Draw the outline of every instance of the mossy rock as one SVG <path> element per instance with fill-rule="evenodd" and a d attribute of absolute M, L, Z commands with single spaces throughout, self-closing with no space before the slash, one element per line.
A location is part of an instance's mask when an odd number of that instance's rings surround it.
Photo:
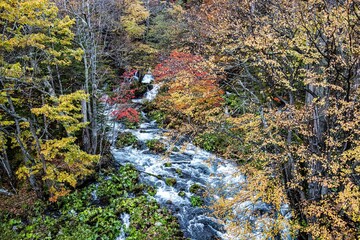
<path fill-rule="evenodd" d="M 127 120 L 126 119 L 123 123 L 127 129 L 135 129 L 139 128 L 139 123 L 137 122 L 132 122 Z"/>
<path fill-rule="evenodd" d="M 146 141 L 146 145 L 149 149 L 151 151 L 157 153 L 162 153 L 166 151 L 166 147 L 165 144 L 156 139 L 154 139 Z"/>
<path fill-rule="evenodd" d="M 166 177 L 165 182 L 168 186 L 174 186 L 177 182 L 178 181 L 174 178 L 167 178 Z"/>
<path fill-rule="evenodd" d="M 146 113 L 149 113 L 156 110 L 156 106 L 155 101 L 145 101 L 142 106 L 141 110 Z M 150 117 L 151 114 L 148 114 L 148 115 L 151 119 L 151 115 Z"/>
<path fill-rule="evenodd" d="M 178 168 L 175 170 L 178 175 L 181 176 L 182 176 L 182 170 L 179 168 Z"/>
<path fill-rule="evenodd" d="M 171 167 L 172 165 L 172 163 L 170 162 L 164 163 L 164 166 L 167 167 Z"/>
<path fill-rule="evenodd" d="M 178 196 L 183 197 L 187 196 L 185 195 L 187 194 L 183 191 L 180 191 L 178 194 Z"/>
<path fill-rule="evenodd" d="M 204 133 L 199 135 L 194 138 L 194 144 L 208 151 L 217 153 L 222 154 L 226 152 L 228 146 L 232 144 L 234 140 L 229 136 L 226 134 L 215 132 L 206 132 Z"/>
<path fill-rule="evenodd" d="M 201 197 L 197 196 L 191 196 L 190 201 L 192 206 L 195 207 L 199 207 L 203 205 L 203 201 Z"/>
<path fill-rule="evenodd" d="M 203 187 L 198 184 L 194 184 L 190 187 L 189 191 L 194 194 L 201 195 L 203 195 L 201 194 L 205 191 L 204 187 Z"/>
<path fill-rule="evenodd" d="M 124 133 L 120 133 L 117 138 L 116 145 L 117 148 L 122 148 L 136 144 L 137 144 L 138 140 L 132 133 L 128 132 L 122 132 Z"/>

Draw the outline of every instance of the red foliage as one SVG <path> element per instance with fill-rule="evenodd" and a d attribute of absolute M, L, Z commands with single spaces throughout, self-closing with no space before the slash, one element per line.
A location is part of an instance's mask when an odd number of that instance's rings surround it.
<path fill-rule="evenodd" d="M 135 98 L 135 93 L 138 89 L 134 87 L 132 80 L 136 74 L 137 70 L 133 69 L 134 70 L 127 71 L 123 74 L 118 86 L 108 98 L 104 98 L 105 101 L 111 105 L 115 104 L 119 104 L 119 109 L 115 110 L 111 113 L 116 119 L 121 120 L 127 119 L 130 122 L 139 122 L 139 114 L 137 110 L 133 108 L 128 107 L 131 100 Z M 126 104 L 125 107 L 121 104 Z"/>
<path fill-rule="evenodd" d="M 135 98 L 135 95 L 136 89 L 130 89 L 131 85 L 130 83 L 122 82 L 117 89 L 115 89 L 112 95 L 107 98 L 106 102 L 112 105 L 115 104 L 121 104 L 128 103 L 130 100 Z"/>
<path fill-rule="evenodd" d="M 128 103 L 130 100 L 135 98 L 135 93 L 138 89 L 133 87 L 133 81 L 135 78 L 137 71 L 136 69 L 133 69 L 129 71 L 125 71 L 122 75 L 120 81 L 119 79 L 119 84 L 117 88 L 113 90 L 113 93 L 107 98 L 103 98 L 99 101 L 105 101 L 111 105 L 116 104 L 121 104 Z"/>
<path fill-rule="evenodd" d="M 138 71 L 135 69 L 131 69 L 133 70 L 125 71 L 122 76 L 122 77 L 124 80 L 125 81 L 129 81 L 133 80 L 134 77 Z"/>
<path fill-rule="evenodd" d="M 116 110 L 112 112 L 112 115 L 116 117 L 116 119 L 121 120 L 126 119 L 130 122 L 136 123 L 134 122 L 139 122 L 139 114 L 137 110 L 129 107 L 130 108 L 125 108 L 120 110 Z"/>
<path fill-rule="evenodd" d="M 282 102 L 281 101 L 278 97 L 274 97 L 273 100 L 278 103 Z"/>
<path fill-rule="evenodd" d="M 168 105 L 171 104 L 171 109 L 176 114 L 179 112 L 185 115 L 191 116 L 196 121 L 201 122 L 208 116 L 218 113 L 214 108 L 222 106 L 224 99 L 222 98 L 223 92 L 219 86 L 218 81 L 219 78 L 211 68 L 209 63 L 200 56 L 193 55 L 188 53 L 173 51 L 166 60 L 156 66 L 153 73 L 157 81 L 166 81 L 168 92 L 159 97 L 159 101 L 164 102 L 164 107 L 168 108 Z"/>
<path fill-rule="evenodd" d="M 201 64 L 203 61 L 203 57 L 194 55 L 188 53 L 173 51 L 168 58 L 168 59 L 164 61 L 156 66 L 153 73 L 156 79 L 160 81 L 168 79 L 175 76 L 180 72 L 184 71 L 191 74 L 199 79 L 204 78 L 210 76 Z"/>

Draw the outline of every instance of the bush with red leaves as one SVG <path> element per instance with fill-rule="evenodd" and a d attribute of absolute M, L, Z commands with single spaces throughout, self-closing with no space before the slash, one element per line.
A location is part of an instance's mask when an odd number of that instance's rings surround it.
<path fill-rule="evenodd" d="M 140 119 L 139 118 L 139 114 L 137 110 L 133 108 L 129 107 L 130 108 L 126 108 L 118 110 L 113 111 L 112 114 L 116 119 L 121 120 L 125 120 L 125 119 L 132 123 L 138 123 Z"/>

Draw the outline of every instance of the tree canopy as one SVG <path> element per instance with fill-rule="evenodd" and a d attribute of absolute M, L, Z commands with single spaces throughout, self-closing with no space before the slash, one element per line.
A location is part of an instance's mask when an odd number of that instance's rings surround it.
<path fill-rule="evenodd" d="M 271 211 L 264 216 L 262 231 L 268 238 L 279 238 L 286 228 L 298 239 L 358 239 L 360 232 L 360 109 L 359 101 L 360 67 L 360 3 L 356 0 L 207 0 L 200 1 L 113 0 L 7 0 L 0 3 L 0 183 L 16 193 L 26 185 L 40 198 L 55 202 L 72 191 L 104 165 L 110 146 L 107 137 L 108 128 L 104 119 L 104 104 L 111 104 L 117 107 L 112 116 L 127 126 L 136 128 L 141 119 L 139 113 L 142 109 L 161 126 L 181 135 L 187 135 L 194 144 L 236 163 L 237 171 L 246 175 L 246 181 L 241 190 L 228 199 L 220 198 L 212 204 L 215 215 L 225 223 L 229 236 L 235 239 L 247 239 L 256 227 L 250 222 L 236 217 L 239 204 L 245 201 L 262 202 L 271 205 Z M 150 87 L 137 81 L 146 71 L 151 71 L 160 90 L 155 100 L 140 107 L 130 100 L 141 95 Z M 285 203 L 292 209 L 292 218 L 287 218 L 279 214 Z M 265 221 L 270 216 L 274 221 Z"/>

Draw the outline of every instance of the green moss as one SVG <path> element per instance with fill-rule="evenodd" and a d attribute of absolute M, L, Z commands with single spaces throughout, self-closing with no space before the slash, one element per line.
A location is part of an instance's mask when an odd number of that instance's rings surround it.
<path fill-rule="evenodd" d="M 172 163 L 170 162 L 164 163 L 164 166 L 167 167 L 171 167 L 172 165 Z"/>
<path fill-rule="evenodd" d="M 187 194 L 183 191 L 181 191 L 177 194 L 181 197 L 185 197 L 186 195 Z"/>
<path fill-rule="evenodd" d="M 147 193 L 151 196 L 155 196 L 157 192 L 155 188 L 151 186 L 148 186 L 147 191 Z"/>
<path fill-rule="evenodd" d="M 124 147 L 133 145 L 137 143 L 138 139 L 132 133 L 128 132 L 122 132 L 124 133 L 120 133 L 117 138 L 116 145 L 117 148 L 122 148 Z"/>
<path fill-rule="evenodd" d="M 157 153 L 161 153 L 166 151 L 166 147 L 163 143 L 156 139 L 151 139 L 153 140 L 147 140 L 146 142 L 146 146 L 148 147 L 150 151 Z"/>
<path fill-rule="evenodd" d="M 118 236 L 123 225 L 120 219 L 120 215 L 124 213 L 130 214 L 130 227 L 125 230 L 128 239 L 162 239 L 166 240 L 179 239 L 183 239 L 181 231 L 175 217 L 170 214 L 168 210 L 161 208 L 156 202 L 142 193 L 146 190 L 150 196 L 156 193 L 155 188 L 139 183 L 139 172 L 131 165 L 125 165 L 115 172 L 99 177 L 97 185 L 93 184 L 82 189 L 79 189 L 67 196 L 62 198 L 55 204 L 51 208 L 55 210 L 52 212 L 48 210 L 45 215 L 46 206 L 40 207 L 25 219 L 16 218 L 3 213 L 0 217 L 0 239 L 77 239 L 81 240 L 94 239 L 114 239 Z M 95 202 L 92 195 L 95 191 L 98 199 Z M 128 198 L 131 193 L 132 197 Z"/>
<path fill-rule="evenodd" d="M 228 144 L 228 137 L 225 135 L 217 133 L 204 133 L 200 135 L 196 137 L 195 136 L 194 142 L 195 144 L 208 151 L 220 153 L 226 152 L 225 151 Z"/>
<path fill-rule="evenodd" d="M 175 170 L 178 175 L 181 176 L 182 176 L 182 170 L 179 168 L 178 168 Z"/>
<path fill-rule="evenodd" d="M 135 99 L 136 98 L 142 98 L 143 96 L 146 92 L 148 87 L 146 86 L 148 85 L 143 84 L 139 81 L 135 81 L 131 83 L 130 89 L 134 90 Z"/>
<path fill-rule="evenodd" d="M 192 206 L 197 207 L 199 207 L 203 205 L 203 199 L 202 201 L 201 197 L 197 196 L 191 196 L 190 201 Z"/>
<path fill-rule="evenodd" d="M 166 177 L 165 182 L 168 186 L 174 186 L 177 182 L 175 178 L 167 178 Z"/>

